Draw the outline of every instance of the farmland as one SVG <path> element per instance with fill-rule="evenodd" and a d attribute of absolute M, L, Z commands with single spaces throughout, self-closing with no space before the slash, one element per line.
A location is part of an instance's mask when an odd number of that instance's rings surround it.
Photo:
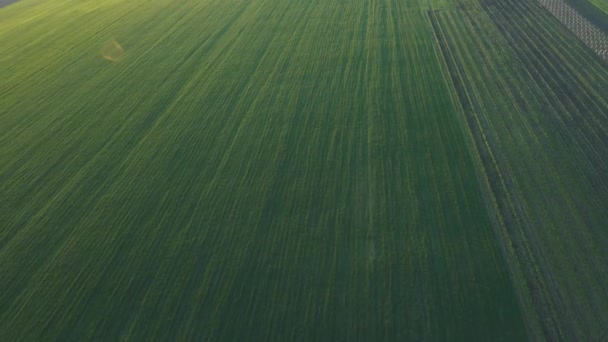
<path fill-rule="evenodd" d="M 311 341 L 450 340 L 465 341 L 596 340 L 608 330 L 608 249 L 608 145 L 608 65 L 536 1 L 434 0 L 290 0 L 111 0 L 107 1 L 21 0 L 0 10 L 0 340 L 210 340 Z"/>
<path fill-rule="evenodd" d="M 590 2 L 599 9 L 605 13 L 608 14 L 608 1 L 604 0 L 591 0 Z"/>
<path fill-rule="evenodd" d="M 539 316 L 547 318 L 541 323 L 544 334 L 550 340 L 594 339 L 601 334 L 606 324 L 602 316 L 608 306 L 605 295 L 600 292 L 606 281 L 606 271 L 601 265 L 608 261 L 600 246 L 605 240 L 606 198 L 606 161 L 598 162 L 607 153 L 602 142 L 606 140 L 605 120 L 607 112 L 603 96 L 606 92 L 606 67 L 587 49 L 563 49 L 571 33 L 538 8 L 539 4 L 522 2 L 490 2 L 481 3 L 484 12 L 472 11 L 463 13 L 435 12 L 433 16 L 453 78 L 490 181 L 490 185 L 503 218 L 505 239 L 511 242 Z M 486 34 L 494 25 L 503 35 Z M 492 89 L 499 89 L 500 98 L 490 96 Z"/>
<path fill-rule="evenodd" d="M 583 17 L 597 27 L 601 29 L 604 33 L 608 32 L 608 3 L 604 0 L 542 0 L 545 2 L 563 2 L 576 11 L 578 16 L 579 15 Z"/>
<path fill-rule="evenodd" d="M 598 28 L 594 23 L 598 24 L 598 20 L 593 20 L 593 23 L 583 16 L 574 8 L 568 5 L 565 0 L 540 0 L 539 2 L 556 18 L 561 22 L 584 43 L 590 48 L 596 52 L 599 56 L 608 61 L 608 36 L 602 30 L 602 28 L 608 28 L 608 26 L 604 25 L 604 21 L 599 20 L 600 24 Z M 592 13 L 599 15 L 603 15 L 596 10 Z"/>

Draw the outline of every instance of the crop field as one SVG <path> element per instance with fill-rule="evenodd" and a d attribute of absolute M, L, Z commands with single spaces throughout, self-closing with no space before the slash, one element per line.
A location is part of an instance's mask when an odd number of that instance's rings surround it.
<path fill-rule="evenodd" d="M 221 341 L 448 341 L 597 340 L 608 333 L 608 147 L 608 64 L 535 0 L 179 0 L 20 0 L 0 10 L 0 341 L 216 340 Z"/>
<path fill-rule="evenodd" d="M 598 27 L 582 15 L 574 8 L 568 5 L 566 0 L 539 0 L 539 3 L 544 7 L 582 41 L 590 48 L 596 52 L 599 56 L 608 61 L 608 35 L 603 32 L 602 25 Z M 601 15 L 603 14 L 596 10 L 594 13 Z"/>
<path fill-rule="evenodd" d="M 591 3 L 599 9 L 605 13 L 608 14 L 608 1 L 606 0 L 590 0 Z"/>
<path fill-rule="evenodd" d="M 448 65 L 481 157 L 505 227 L 504 239 L 511 242 L 538 315 L 543 318 L 541 323 L 544 334 L 549 340 L 592 340 L 598 338 L 606 326 L 605 314 L 608 304 L 603 288 L 608 275 L 605 268 L 608 258 L 602 247 L 606 242 L 606 177 L 608 171 L 605 122 L 608 111 L 605 103 L 607 68 L 588 51 L 572 49 L 567 43 L 571 33 L 553 22 L 553 18 L 536 8 L 537 4 L 517 1 L 509 2 L 494 2 L 490 0 L 482 4 L 484 12 L 435 12 L 431 14 Z M 501 35 L 490 34 L 494 26 Z M 492 90 L 498 90 L 499 96 L 492 96 Z"/>
<path fill-rule="evenodd" d="M 574 16 L 581 16 L 598 28 L 605 34 L 608 34 L 608 0 L 536 0 L 542 3 L 559 2 L 568 3 L 566 4 L 577 12 Z M 580 21 L 579 19 L 574 21 Z"/>

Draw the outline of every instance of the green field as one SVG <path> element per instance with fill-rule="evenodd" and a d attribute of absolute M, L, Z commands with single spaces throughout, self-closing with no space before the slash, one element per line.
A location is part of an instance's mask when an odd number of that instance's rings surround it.
<path fill-rule="evenodd" d="M 608 146 L 608 66 L 532 0 L 494 3 L 490 0 L 146 0 L 21 0 L 0 10 L 0 341 L 216 340 L 221 341 L 459 341 L 596 340 L 608 333 L 608 250 Z"/>
<path fill-rule="evenodd" d="M 589 0 L 591 3 L 605 13 L 608 14 L 608 0 Z"/>
<path fill-rule="evenodd" d="M 481 156 L 487 155 L 484 166 L 504 224 L 503 240 L 513 246 L 513 254 L 522 271 L 537 314 L 542 318 L 542 329 L 547 340 L 597 340 L 606 331 L 608 302 L 606 293 L 608 254 L 602 247 L 607 241 L 606 183 L 608 150 L 604 143 L 608 137 L 606 92 L 608 88 L 608 69 L 593 52 L 572 39 L 573 35 L 533 2 L 495 2 L 491 1 L 481 2 L 485 11 L 438 12 L 434 15 L 448 44 L 443 47 L 445 54 L 460 73 L 452 76 L 455 85 L 461 89 L 472 129 L 479 134 L 477 146 Z"/>

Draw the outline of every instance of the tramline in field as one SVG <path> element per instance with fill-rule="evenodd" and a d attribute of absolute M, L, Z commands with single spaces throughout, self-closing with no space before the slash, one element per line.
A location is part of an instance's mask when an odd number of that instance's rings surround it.
<path fill-rule="evenodd" d="M 596 340 L 605 334 L 608 314 L 608 251 L 608 206 L 608 65 L 536 0 L 292 0 L 104 0 L 21 0 L 0 9 L 0 307 L 0 341 L 34 340 L 91 341 L 103 340 L 450 341 Z"/>

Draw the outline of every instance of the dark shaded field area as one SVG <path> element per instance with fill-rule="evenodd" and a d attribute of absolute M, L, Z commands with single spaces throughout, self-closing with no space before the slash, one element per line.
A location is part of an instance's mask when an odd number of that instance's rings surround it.
<path fill-rule="evenodd" d="M 573 8 L 596 26 L 602 30 L 603 32 L 608 34 L 608 14 L 595 6 L 588 0 L 565 0 L 565 2 L 569 4 Z"/>
<path fill-rule="evenodd" d="M 464 10 L 459 13 L 433 11 L 429 13 L 439 44 L 481 160 L 504 227 L 505 239 L 510 241 L 534 309 L 546 340 L 597 340 L 606 328 L 605 311 L 608 307 L 608 298 L 604 292 L 596 290 L 608 286 L 608 273 L 603 265 L 608 263 L 608 254 L 601 247 L 608 237 L 605 223 L 608 198 L 608 150 L 603 142 L 608 140 L 608 106 L 606 102 L 608 71 L 605 64 L 536 3 L 516 0 L 508 1 L 480 1 L 484 12 Z M 497 27 L 499 34 L 490 36 L 485 33 L 491 27 Z M 498 90 L 499 97 L 487 96 L 493 89 Z"/>

